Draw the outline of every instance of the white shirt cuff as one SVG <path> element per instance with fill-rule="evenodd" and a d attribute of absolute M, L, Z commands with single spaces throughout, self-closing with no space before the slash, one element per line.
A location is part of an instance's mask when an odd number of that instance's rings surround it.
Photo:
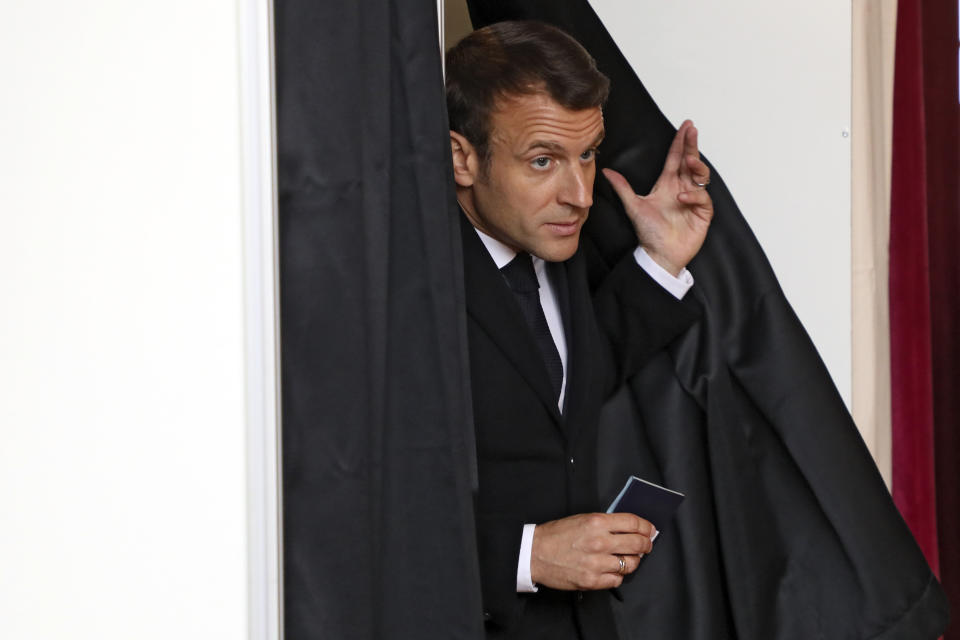
<path fill-rule="evenodd" d="M 682 299 L 694 283 L 692 275 L 685 267 L 676 278 L 654 261 L 646 252 L 641 245 L 634 250 L 634 256 L 638 265 L 659 284 L 677 299 Z"/>
<path fill-rule="evenodd" d="M 521 593 L 525 592 L 529 593 L 538 591 L 537 587 L 532 581 L 530 568 L 531 562 L 533 537 L 535 524 L 525 524 L 523 528 L 517 573 L 517 592 Z"/>

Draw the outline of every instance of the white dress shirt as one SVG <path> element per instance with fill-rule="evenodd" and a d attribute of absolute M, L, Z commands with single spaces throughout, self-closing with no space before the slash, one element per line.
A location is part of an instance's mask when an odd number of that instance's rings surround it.
<path fill-rule="evenodd" d="M 567 382 L 567 361 L 568 357 L 566 340 L 556 295 L 545 270 L 545 261 L 535 256 L 531 256 L 538 281 L 540 301 L 551 335 L 559 353 L 563 369 L 562 385 L 558 401 L 558 406 L 562 412 Z M 682 299 L 693 284 L 693 276 L 684 268 L 676 278 L 655 262 L 639 245 L 634 252 L 635 261 L 660 285 L 678 299 Z M 530 566 L 533 536 L 535 524 L 525 524 L 523 528 L 517 574 L 517 592 L 537 592 L 537 587 L 531 579 Z M 516 257 L 517 253 L 514 249 L 476 229 L 478 235 L 499 269 L 505 266 Z"/>

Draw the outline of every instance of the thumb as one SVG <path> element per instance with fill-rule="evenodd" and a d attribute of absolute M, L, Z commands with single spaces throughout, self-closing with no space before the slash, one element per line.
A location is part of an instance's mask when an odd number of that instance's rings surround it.
<path fill-rule="evenodd" d="M 617 171 L 605 167 L 602 172 L 616 192 L 625 206 L 628 206 L 636 199 L 637 195 L 625 177 Z"/>

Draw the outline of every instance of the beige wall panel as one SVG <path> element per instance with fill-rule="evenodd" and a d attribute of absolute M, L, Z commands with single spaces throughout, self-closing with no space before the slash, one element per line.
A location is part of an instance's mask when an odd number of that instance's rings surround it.
<path fill-rule="evenodd" d="M 853 415 L 889 488 L 892 474 L 891 430 L 888 271 L 893 71 L 897 0 L 853 0 L 853 120 L 854 124 L 852 189 Z"/>

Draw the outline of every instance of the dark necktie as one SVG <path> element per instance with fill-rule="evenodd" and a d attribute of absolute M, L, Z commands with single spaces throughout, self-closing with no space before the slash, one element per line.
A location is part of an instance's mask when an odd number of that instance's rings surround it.
<path fill-rule="evenodd" d="M 529 254 L 522 252 L 500 270 L 518 301 L 524 316 L 531 329 L 543 357 L 556 398 L 559 399 L 563 377 L 563 367 L 559 352 L 550 332 L 540 300 L 539 291 L 539 283 Z"/>

